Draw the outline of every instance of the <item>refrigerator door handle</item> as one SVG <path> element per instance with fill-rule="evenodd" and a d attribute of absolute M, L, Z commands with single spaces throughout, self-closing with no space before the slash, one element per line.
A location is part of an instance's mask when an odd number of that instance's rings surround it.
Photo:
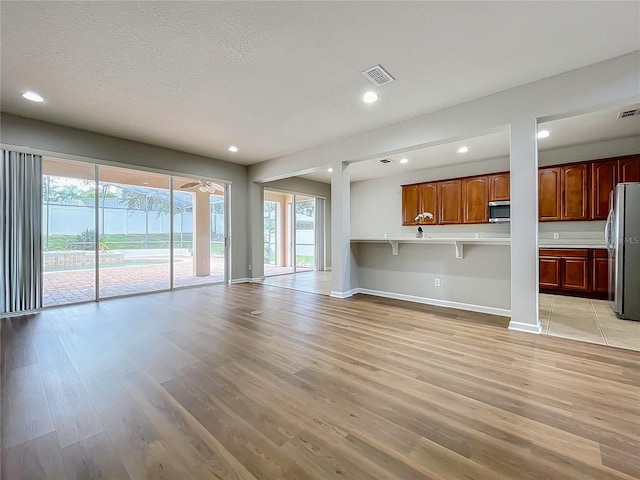
<path fill-rule="evenodd" d="M 613 245 L 611 241 L 612 222 L 613 216 L 613 210 L 610 210 L 606 221 L 604 233 L 605 242 L 607 249 L 607 250 L 611 251 L 613 249 Z"/>

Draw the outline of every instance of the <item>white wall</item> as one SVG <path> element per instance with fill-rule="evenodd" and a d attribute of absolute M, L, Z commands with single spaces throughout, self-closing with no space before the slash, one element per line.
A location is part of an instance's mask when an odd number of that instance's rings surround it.
<path fill-rule="evenodd" d="M 239 279 L 248 277 L 247 264 L 248 250 L 247 167 L 214 159 L 163 148 L 26 118 L 4 113 L 0 113 L 0 144 L 5 148 L 73 160 L 89 161 L 105 164 L 121 164 L 170 173 L 179 173 L 188 176 L 202 176 L 217 179 L 231 183 L 230 209 L 231 213 L 231 279 Z"/>
<path fill-rule="evenodd" d="M 432 303 L 441 303 L 471 309 L 495 309 L 509 311 L 511 290 L 510 286 L 511 274 L 509 246 L 484 246 L 464 245 L 464 258 L 456 260 L 454 245 L 399 244 L 398 256 L 391 255 L 391 245 L 379 243 L 353 243 L 352 250 L 357 270 L 357 288 L 361 288 L 428 299 Z M 433 285 L 436 277 L 442 282 L 440 288 Z"/>
<path fill-rule="evenodd" d="M 579 144 L 551 150 L 543 150 L 539 152 L 539 165 L 544 166 L 594 160 L 634 154 L 640 153 L 640 135 L 638 136 L 624 137 L 606 141 Z"/>

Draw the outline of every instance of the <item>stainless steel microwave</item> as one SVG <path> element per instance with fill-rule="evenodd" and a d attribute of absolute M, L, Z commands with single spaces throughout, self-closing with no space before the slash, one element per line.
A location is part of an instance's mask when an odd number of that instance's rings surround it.
<path fill-rule="evenodd" d="M 510 201 L 494 201 L 488 203 L 489 215 L 489 223 L 503 223 L 510 222 Z"/>

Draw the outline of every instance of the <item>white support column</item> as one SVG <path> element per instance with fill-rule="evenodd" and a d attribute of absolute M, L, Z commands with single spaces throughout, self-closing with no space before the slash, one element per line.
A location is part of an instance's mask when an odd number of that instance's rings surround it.
<path fill-rule="evenodd" d="M 334 162 L 331 183 L 331 208 L 332 234 L 331 238 L 332 246 L 332 287 L 331 296 L 341 298 L 351 297 L 351 258 L 350 235 L 350 166 L 341 162 Z"/>
<path fill-rule="evenodd" d="M 511 123 L 510 140 L 511 155 L 510 160 L 511 226 L 511 318 L 509 329 L 541 334 L 541 327 L 539 322 L 538 285 L 539 280 L 538 261 L 538 186 L 537 123 L 535 118 L 523 118 Z"/>
<path fill-rule="evenodd" d="M 249 218 L 248 229 L 250 237 L 250 251 L 247 265 L 245 267 L 246 276 L 252 281 L 258 281 L 263 277 L 264 273 L 264 196 L 263 185 L 259 183 L 249 181 L 247 186 L 248 190 L 248 203 Z"/>

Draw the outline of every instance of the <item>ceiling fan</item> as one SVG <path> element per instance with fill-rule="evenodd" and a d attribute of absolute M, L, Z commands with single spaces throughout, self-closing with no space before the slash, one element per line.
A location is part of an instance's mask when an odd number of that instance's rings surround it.
<path fill-rule="evenodd" d="M 185 183 L 178 188 L 188 190 L 193 190 L 197 189 L 204 193 L 224 193 L 224 187 L 217 183 L 209 181 L 203 180 L 198 180 L 200 181 Z"/>

